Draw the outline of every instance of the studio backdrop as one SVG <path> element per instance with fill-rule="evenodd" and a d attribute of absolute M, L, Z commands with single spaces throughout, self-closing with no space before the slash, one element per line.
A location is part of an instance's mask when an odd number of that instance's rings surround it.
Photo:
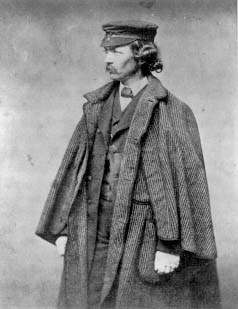
<path fill-rule="evenodd" d="M 156 23 L 159 27 L 156 42 L 161 50 L 164 67 L 163 73 L 155 74 L 169 90 L 191 107 L 198 121 L 206 165 L 215 233 L 218 249 L 218 268 L 223 306 L 230 309 L 237 307 L 238 273 L 238 219 L 237 202 L 238 171 L 236 158 L 238 128 L 236 122 L 237 111 L 235 90 L 236 80 L 236 0 L 231 0 L 100 0 L 0 0 L 0 141 L 0 196 L 1 200 L 0 215 L 0 308 L 55 308 L 63 262 L 56 252 L 56 248 L 38 237 L 34 233 L 49 189 L 59 165 L 69 139 L 82 113 L 83 94 L 103 85 L 107 80 L 104 63 L 104 53 L 100 45 L 103 34 L 101 25 L 108 21 L 120 19 L 140 19 Z"/>

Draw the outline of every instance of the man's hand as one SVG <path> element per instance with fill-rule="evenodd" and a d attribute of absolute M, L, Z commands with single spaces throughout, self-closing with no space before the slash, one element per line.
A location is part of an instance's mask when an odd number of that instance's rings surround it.
<path fill-rule="evenodd" d="M 180 260 L 180 256 L 157 251 L 155 257 L 154 268 L 157 273 L 158 271 L 158 274 L 167 274 L 173 272 L 179 265 Z"/>
<path fill-rule="evenodd" d="M 61 236 L 58 238 L 57 239 L 55 243 L 57 248 L 58 253 L 60 256 L 64 256 L 65 252 L 65 249 L 67 241 L 67 236 Z"/>

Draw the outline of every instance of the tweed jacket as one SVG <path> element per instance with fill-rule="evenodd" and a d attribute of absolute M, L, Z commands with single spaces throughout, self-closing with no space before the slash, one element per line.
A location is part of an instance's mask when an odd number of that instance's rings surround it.
<path fill-rule="evenodd" d="M 199 258 L 212 259 L 217 256 L 210 210 L 209 197 L 206 175 L 198 129 L 195 118 L 190 108 L 165 89 L 157 78 L 150 74 L 148 86 L 140 98 L 133 117 L 125 146 L 119 178 L 113 217 L 106 272 L 102 300 L 108 295 L 112 286 L 120 263 L 125 256 L 128 244 L 127 239 L 130 235 L 128 228 L 132 221 L 133 212 L 137 212 L 136 205 L 142 209 L 141 215 L 137 219 L 137 225 L 145 220 L 148 214 L 152 213 L 156 236 L 159 239 L 167 241 L 180 240 L 182 250 L 190 252 Z M 77 232 L 80 236 L 77 240 L 77 248 L 81 252 L 78 263 L 81 267 L 78 271 L 81 278 L 78 289 L 82 295 L 88 293 L 82 283 L 87 279 L 87 271 L 85 262 L 87 258 L 85 253 L 87 228 L 87 197 L 85 185 L 85 179 L 87 172 L 87 164 L 97 128 L 97 121 L 103 104 L 116 84 L 112 82 L 84 96 L 89 101 L 83 105 L 83 116 L 75 130 L 51 189 L 36 231 L 37 235 L 48 241 L 53 243 L 71 221 L 70 216 L 73 207 L 77 204 L 78 220 Z M 146 181 L 150 199 L 150 205 L 145 206 L 133 197 L 135 181 L 142 171 Z M 127 260 L 131 260 L 128 255 Z"/>

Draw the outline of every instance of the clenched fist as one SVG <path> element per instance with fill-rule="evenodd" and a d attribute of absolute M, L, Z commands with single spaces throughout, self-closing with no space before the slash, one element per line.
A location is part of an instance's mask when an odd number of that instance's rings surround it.
<path fill-rule="evenodd" d="M 172 272 L 177 268 L 178 268 L 180 261 L 180 256 L 157 251 L 156 254 L 155 258 L 154 267 L 155 271 L 159 274 L 167 274 Z"/>

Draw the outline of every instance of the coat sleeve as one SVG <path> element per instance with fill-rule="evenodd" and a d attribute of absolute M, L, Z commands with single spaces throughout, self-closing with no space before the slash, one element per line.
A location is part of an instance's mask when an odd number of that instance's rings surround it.
<path fill-rule="evenodd" d="M 180 194 L 186 194 L 187 200 L 184 199 L 179 208 L 182 244 L 182 246 L 185 250 L 189 251 L 202 258 L 216 258 L 217 254 L 212 220 L 211 213 L 209 192 L 205 167 L 198 126 L 194 115 L 190 107 L 183 103 L 182 106 L 183 121 L 184 131 L 180 132 L 184 134 L 180 138 L 180 143 L 182 151 L 182 160 L 184 167 L 184 177 L 186 181 L 186 188 L 180 189 Z"/>
<path fill-rule="evenodd" d="M 172 98 L 173 105 L 171 109 L 170 118 L 172 126 L 171 134 L 167 144 L 161 144 L 161 149 L 165 148 L 169 151 L 167 161 L 170 165 L 162 164 L 162 174 L 164 175 L 163 182 L 165 187 L 166 205 L 169 209 L 173 209 L 173 213 L 177 213 L 179 234 L 177 241 L 168 241 L 164 240 L 159 237 L 157 248 L 160 251 L 171 253 L 186 251 L 194 254 L 198 257 L 208 259 L 214 259 L 217 255 L 210 205 L 210 200 L 205 167 L 198 126 L 194 115 L 189 106 L 173 97 Z M 162 151 L 163 155 L 160 162 L 166 161 L 166 153 Z M 171 187 L 166 187 L 172 178 Z M 174 200 L 176 206 L 171 206 Z M 157 215 L 157 221 L 161 220 Z"/>
<path fill-rule="evenodd" d="M 189 106 L 185 104 L 183 104 L 183 110 L 184 121 L 186 128 L 186 132 L 187 132 L 189 136 L 189 140 L 192 144 L 195 151 L 199 159 L 200 159 L 204 167 L 204 161 L 203 154 L 200 137 L 199 131 L 196 119 L 193 113 L 193 112 Z"/>
<path fill-rule="evenodd" d="M 206 174 L 198 128 L 194 115 L 190 108 L 171 94 L 169 94 L 168 99 L 166 103 L 161 103 L 154 112 L 153 125 L 152 124 L 144 141 L 143 160 L 148 189 L 152 207 L 154 214 L 158 239 L 162 241 L 168 241 L 166 245 L 173 241 L 178 240 L 182 250 L 190 252 L 201 258 L 212 259 L 217 256 L 211 213 L 209 194 Z"/>
<path fill-rule="evenodd" d="M 173 241 L 167 241 L 159 239 L 157 239 L 156 250 L 162 252 L 175 255 L 180 255 L 182 251 L 181 248 L 180 242 L 179 240 Z"/>
<path fill-rule="evenodd" d="M 87 138 L 85 119 L 83 116 L 77 126 L 71 138 L 58 171 L 47 198 L 36 230 L 36 234 L 45 240 L 54 244 L 56 240 L 59 236 L 67 234 L 67 224 L 68 216 L 71 206 L 75 188 L 77 184 L 77 175 L 84 158 L 86 150 L 86 142 Z"/>

